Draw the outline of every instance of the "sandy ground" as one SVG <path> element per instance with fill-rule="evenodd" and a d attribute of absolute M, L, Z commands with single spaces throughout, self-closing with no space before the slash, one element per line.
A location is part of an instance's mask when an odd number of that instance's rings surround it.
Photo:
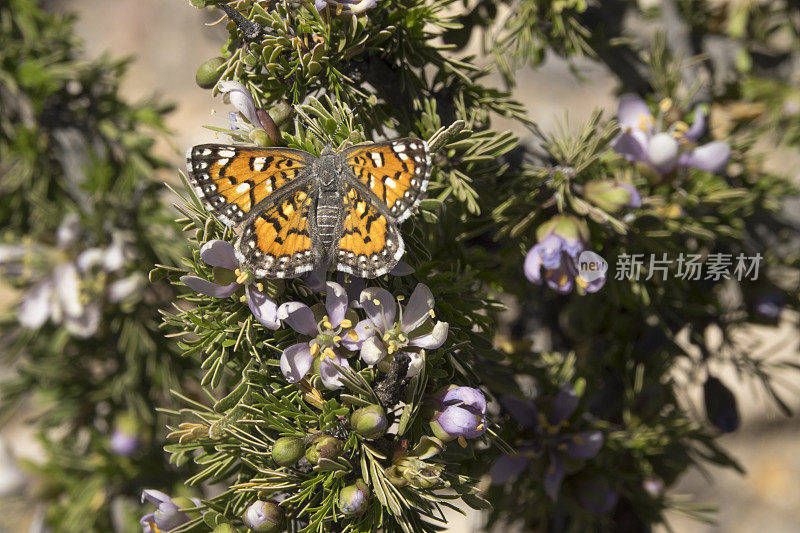
<path fill-rule="evenodd" d="M 49 3 L 57 9 L 78 13 L 77 32 L 84 39 L 89 57 L 108 53 L 113 56 L 131 56 L 135 58 L 123 84 L 123 94 L 134 100 L 155 96 L 178 105 L 167 124 L 175 134 L 175 143 L 160 142 L 158 150 L 173 163 L 176 170 L 181 166 L 185 149 L 191 145 L 212 140 L 213 135 L 201 126 L 221 122 L 223 115 L 211 116 L 212 106 L 225 111 L 223 103 L 195 85 L 194 72 L 201 62 L 218 54 L 223 37 L 222 29 L 205 27 L 204 23 L 211 22 L 210 16 L 191 7 L 188 1 L 142 0 L 58 0 Z M 719 505 L 717 525 L 704 525 L 675 513 L 669 516 L 674 531 L 690 533 L 711 532 L 741 533 L 759 531 L 775 533 L 800 531 L 800 457 L 795 448 L 800 436 L 800 422 L 778 416 L 756 391 L 730 374 L 723 378 L 735 389 L 740 400 L 744 423 L 740 432 L 722 439 L 722 443 L 747 469 L 749 475 L 742 477 L 730 471 L 713 469 L 705 475 L 697 471 L 688 472 L 673 491 L 674 495 L 690 495 L 693 501 Z M 579 83 L 562 63 L 548 62 L 536 71 L 528 69 L 519 72 L 516 97 L 528 105 L 531 116 L 545 132 L 564 119 L 566 111 L 573 126 L 581 123 L 596 106 L 604 106 L 609 114 L 614 113 L 614 81 L 600 69 L 587 65 L 583 73 L 592 83 Z M 15 452 L 30 455 L 29 442 L 20 423 L 4 430 L 6 440 Z M 799 358 L 796 348 L 796 329 L 787 324 L 776 334 L 787 340 L 779 355 Z M 474 530 L 480 516 L 470 512 L 467 518 L 454 517 L 450 531 L 464 533 Z M 775 331 L 761 331 L 759 335 L 774 341 Z M 790 403 L 800 408 L 800 397 L 792 396 Z M 0 531 L 9 526 L 0 519 Z M 700 392 L 695 390 L 691 397 L 697 400 Z M 176 174 L 172 173 L 163 179 L 172 179 Z M 499 127 L 513 127 L 506 122 Z"/>

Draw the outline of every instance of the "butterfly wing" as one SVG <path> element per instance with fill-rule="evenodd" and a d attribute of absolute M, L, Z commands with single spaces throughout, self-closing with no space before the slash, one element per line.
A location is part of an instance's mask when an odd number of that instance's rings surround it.
<path fill-rule="evenodd" d="M 397 263 L 404 253 L 404 244 L 399 230 L 395 221 L 385 213 L 386 209 L 379 209 L 375 204 L 375 199 L 362 187 L 345 184 L 343 199 L 345 216 L 336 254 L 336 268 L 362 278 L 374 278 L 388 273 Z"/>
<path fill-rule="evenodd" d="M 424 197 L 428 184 L 432 168 L 431 159 L 427 143 L 423 140 L 411 138 L 403 138 L 390 141 L 354 146 L 342 152 L 347 165 L 359 181 L 367 187 L 388 209 L 391 216 L 399 223 L 410 217 Z"/>
<path fill-rule="evenodd" d="M 315 227 L 315 215 L 312 209 L 313 201 L 310 186 L 303 185 L 279 194 L 262 209 L 256 210 L 242 225 L 242 231 L 235 245 L 235 251 L 240 264 L 253 272 L 256 277 L 279 278 L 291 278 L 314 269 L 317 262 L 322 260 L 321 248 Z"/>
<path fill-rule="evenodd" d="M 246 220 L 255 207 L 269 196 L 297 178 L 316 159 L 306 151 L 286 148 L 267 148 L 245 147 L 215 144 L 205 144 L 193 147 L 187 154 L 187 164 L 189 181 L 197 195 L 205 204 L 209 211 L 227 226 L 234 227 Z"/>

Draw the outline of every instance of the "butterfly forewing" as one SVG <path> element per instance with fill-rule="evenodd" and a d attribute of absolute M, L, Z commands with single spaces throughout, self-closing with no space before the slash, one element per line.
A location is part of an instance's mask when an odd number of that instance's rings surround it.
<path fill-rule="evenodd" d="M 345 216 L 342 231 L 342 235 L 339 241 L 336 262 L 336 269 L 364 278 L 374 278 L 387 273 L 396 265 L 404 251 L 404 245 L 397 224 L 386 216 L 373 204 L 373 200 L 360 193 L 355 187 L 350 186 L 345 188 L 343 199 Z"/>
<path fill-rule="evenodd" d="M 425 195 L 431 171 L 431 159 L 427 144 L 423 139 L 404 138 L 378 143 L 354 146 L 341 153 L 346 163 L 356 176 L 389 210 L 390 215 L 400 223 L 411 215 Z"/>
<path fill-rule="evenodd" d="M 189 173 L 189 181 L 199 198 L 203 200 L 209 211 L 227 225 L 233 227 L 244 222 L 257 205 L 285 185 L 298 177 L 315 159 L 312 155 L 304 151 L 286 148 L 267 148 L 243 147 L 215 144 L 206 144 L 193 147 L 187 155 L 187 166 Z"/>
<path fill-rule="evenodd" d="M 262 211 L 254 213 L 242 226 L 242 230 L 235 247 L 236 253 L 240 263 L 254 273 L 256 277 L 281 278 L 291 278 L 313 269 L 322 259 L 319 255 L 320 248 L 317 237 L 314 233 L 314 214 L 311 209 L 313 202 L 311 191 L 304 186 L 285 195 L 278 201 L 274 202 Z"/>

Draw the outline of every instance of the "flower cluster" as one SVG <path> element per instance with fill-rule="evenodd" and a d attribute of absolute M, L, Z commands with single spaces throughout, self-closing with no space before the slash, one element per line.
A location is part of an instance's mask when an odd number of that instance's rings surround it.
<path fill-rule="evenodd" d="M 56 233 L 56 246 L 52 248 L 41 245 L 19 244 L 0 244 L 0 266 L 6 275 L 31 287 L 17 309 L 17 317 L 22 326 L 32 329 L 39 329 L 49 320 L 56 324 L 63 325 L 70 334 L 78 338 L 88 338 L 96 332 L 100 324 L 104 302 L 119 303 L 127 300 L 137 294 L 144 285 L 144 280 L 139 272 L 124 276 L 126 254 L 124 240 L 121 234 L 115 234 L 110 245 L 106 247 L 83 248 L 84 234 L 78 215 L 70 213 L 61 223 Z"/>
<path fill-rule="evenodd" d="M 552 402 L 548 414 L 542 413 L 534 403 L 526 402 L 510 396 L 502 397 L 501 402 L 504 407 L 524 430 L 522 437 L 524 442 L 517 450 L 516 454 L 499 458 L 489 471 L 493 484 L 503 484 L 527 470 L 534 460 L 547 463 L 543 479 L 544 490 L 551 499 L 557 500 L 561 486 L 567 472 L 566 463 L 570 460 L 584 460 L 593 458 L 602 448 L 604 441 L 602 432 L 595 430 L 569 431 L 571 418 L 575 413 L 580 400 L 572 384 L 567 383 L 562 386 Z"/>
<path fill-rule="evenodd" d="M 544 281 L 552 289 L 562 293 L 570 293 L 577 284 L 584 292 L 591 293 L 598 291 L 605 283 L 605 272 L 600 272 L 592 279 L 586 279 L 579 273 L 577 263 L 581 253 L 585 251 L 588 238 L 588 229 L 585 223 L 567 215 L 558 215 L 546 223 L 541 225 L 537 231 L 538 243 L 529 250 L 524 261 L 524 272 L 529 281 L 539 285 Z"/>
<path fill-rule="evenodd" d="M 425 350 L 439 348 L 447 338 L 448 323 L 434 320 L 434 299 L 429 287 L 418 283 L 404 308 L 386 289 L 366 288 L 363 280 L 349 275 L 344 285 L 334 282 L 325 282 L 325 305 L 311 307 L 301 302 L 287 302 L 280 305 L 266 294 L 262 284 L 254 280 L 249 272 L 240 268 L 232 244 L 219 240 L 211 240 L 201 247 L 200 258 L 213 268 L 214 282 L 195 275 L 184 275 L 179 280 L 198 293 L 217 298 L 226 298 L 243 291 L 242 299 L 246 301 L 255 318 L 266 328 L 277 331 L 283 323 L 300 335 L 301 340 L 283 350 L 280 361 L 281 372 L 292 383 L 298 383 L 312 368 L 327 388 L 333 389 L 341 387 L 338 367 L 350 368 L 345 353 L 358 351 L 363 362 L 386 371 L 393 357 L 398 353 L 407 354 L 411 360 L 407 377 L 416 376 L 424 364 Z M 356 307 L 364 311 L 366 318 L 357 322 Z"/>
<path fill-rule="evenodd" d="M 673 103 L 667 98 L 659 104 L 660 114 L 655 118 L 646 103 L 638 96 L 633 94 L 626 94 L 620 98 L 617 116 L 622 131 L 613 143 L 613 149 L 631 161 L 644 163 L 649 166 L 661 176 L 666 176 L 677 169 L 690 167 L 711 172 L 719 172 L 724 168 L 731 154 L 730 146 L 721 140 L 698 146 L 697 142 L 705 132 L 706 126 L 705 113 L 699 105 L 695 111 L 694 121 L 690 127 L 684 121 L 676 121 L 666 127 L 665 123 L 667 113 L 673 109 Z"/>

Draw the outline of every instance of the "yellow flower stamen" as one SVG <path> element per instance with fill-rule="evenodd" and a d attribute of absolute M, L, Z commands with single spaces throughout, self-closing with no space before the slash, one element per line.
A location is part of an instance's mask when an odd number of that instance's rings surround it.
<path fill-rule="evenodd" d="M 312 356 L 315 356 L 319 353 L 320 349 L 320 345 L 315 343 L 310 345 L 310 352 Z"/>
<path fill-rule="evenodd" d="M 327 357 L 331 359 L 335 358 L 335 353 L 332 349 L 328 347 L 323 350 L 321 359 L 324 361 Z"/>
<path fill-rule="evenodd" d="M 400 296 L 396 296 L 398 297 L 396 298 L 398 302 L 402 301 L 406 298 L 402 295 L 398 295 Z"/>
<path fill-rule="evenodd" d="M 238 284 L 243 284 L 247 281 L 249 277 L 249 273 L 247 272 L 242 272 L 237 269 L 237 276 L 236 280 Z"/>
<path fill-rule="evenodd" d="M 660 111 L 665 112 L 669 111 L 672 107 L 673 103 L 672 99 L 667 97 L 667 98 L 662 99 L 659 103 L 659 107 Z"/>
<path fill-rule="evenodd" d="M 358 341 L 358 336 L 356 332 L 352 330 L 347 332 L 347 336 L 353 341 Z"/>
<path fill-rule="evenodd" d="M 466 448 L 467 446 L 467 442 L 464 436 L 459 436 L 457 440 L 459 444 L 462 448 Z"/>
<path fill-rule="evenodd" d="M 344 319 L 340 322 L 340 326 L 343 328 L 348 328 L 352 327 L 352 321 L 349 319 Z"/>
<path fill-rule="evenodd" d="M 380 305 L 381 302 L 376 298 L 377 299 L 373 299 L 373 304 L 378 305 Z"/>
<path fill-rule="evenodd" d="M 329 320 L 328 316 L 326 314 L 323 318 L 322 323 L 325 328 L 329 330 L 333 329 L 333 327 Z"/>
<path fill-rule="evenodd" d="M 342 337 L 340 336 L 334 336 L 333 338 L 333 342 L 337 342 L 341 341 Z"/>
<path fill-rule="evenodd" d="M 689 130 L 689 126 L 686 122 L 682 121 L 678 121 L 673 126 L 676 132 L 685 132 Z"/>
<path fill-rule="evenodd" d="M 431 309 L 428 314 L 431 318 L 435 318 L 435 313 L 433 309 Z"/>

